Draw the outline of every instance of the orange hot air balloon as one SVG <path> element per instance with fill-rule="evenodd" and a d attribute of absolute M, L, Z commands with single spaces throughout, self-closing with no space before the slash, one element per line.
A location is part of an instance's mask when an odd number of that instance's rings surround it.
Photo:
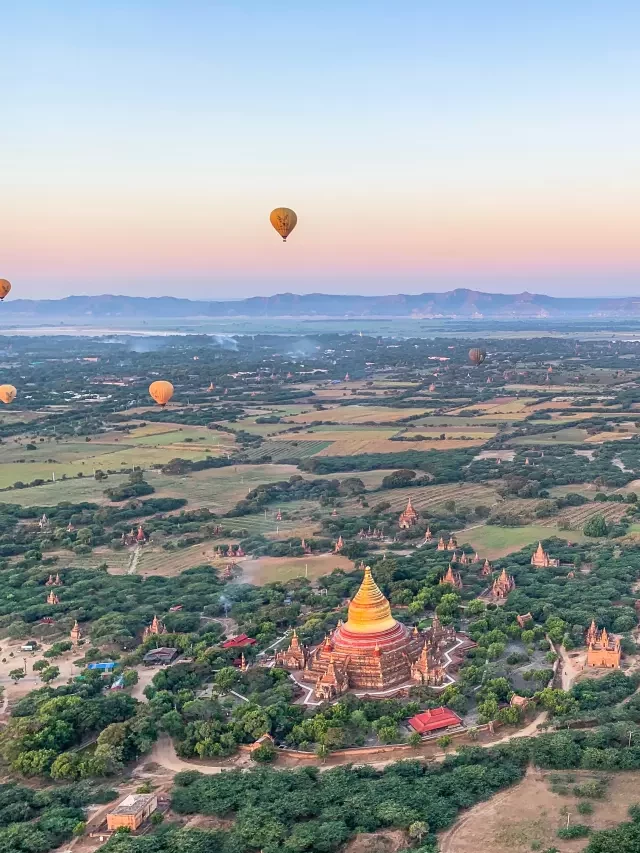
<path fill-rule="evenodd" d="M 275 208 L 270 215 L 270 221 L 273 227 L 282 237 L 285 243 L 287 238 L 296 226 L 297 222 L 297 216 L 295 212 L 288 208 Z"/>
<path fill-rule="evenodd" d="M 9 281 L 5 279 L 0 279 L 0 302 L 8 295 L 11 290 L 11 285 Z"/>
<path fill-rule="evenodd" d="M 470 361 L 477 366 L 480 366 L 486 359 L 487 355 L 485 351 L 479 348 L 471 348 L 468 353 Z"/>
<path fill-rule="evenodd" d="M 170 382 L 161 380 L 159 381 L 154 381 L 149 387 L 149 394 L 156 403 L 162 407 L 166 406 L 172 397 L 174 392 L 174 387 Z"/>
<path fill-rule="evenodd" d="M 15 387 L 9 384 L 4 384 L 0 386 L 0 401 L 5 404 L 10 404 L 16 399 L 17 392 Z"/>

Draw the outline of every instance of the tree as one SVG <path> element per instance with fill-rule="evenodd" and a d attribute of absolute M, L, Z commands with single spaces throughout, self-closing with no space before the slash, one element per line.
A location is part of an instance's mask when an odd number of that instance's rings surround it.
<path fill-rule="evenodd" d="M 584 534 L 591 537 L 605 537 L 608 533 L 608 527 L 604 516 L 599 514 L 591 517 L 585 524 L 583 530 Z"/>
<path fill-rule="evenodd" d="M 269 763 L 275 760 L 277 754 L 277 750 L 273 743 L 269 740 L 265 740 L 261 745 L 252 751 L 251 756 L 252 760 L 258 763 Z"/>
<path fill-rule="evenodd" d="M 419 844 L 422 839 L 429 831 L 429 827 L 427 823 L 423 821 L 416 821 L 409 825 L 408 831 L 409 837 L 414 840 L 417 840 Z"/>
<path fill-rule="evenodd" d="M 451 735 L 443 735 L 437 739 L 437 745 L 445 752 L 452 743 L 453 739 Z"/>
<path fill-rule="evenodd" d="M 473 599 L 467 604 L 466 608 L 466 612 L 468 616 L 477 616 L 485 612 L 486 608 L 485 604 L 482 600 L 478 599 Z"/>
<path fill-rule="evenodd" d="M 409 735 L 408 739 L 408 743 L 414 748 L 420 746 L 422 739 L 419 733 L 414 731 Z"/>
<path fill-rule="evenodd" d="M 60 670 L 58 666 L 49 666 L 41 672 L 40 677 L 44 683 L 48 683 L 56 679 L 60 674 Z"/>
<path fill-rule="evenodd" d="M 21 679 L 25 677 L 25 672 L 23 668 L 17 668 L 9 671 L 9 676 L 13 681 L 17 683 Z"/>
<path fill-rule="evenodd" d="M 216 675 L 215 680 L 216 686 L 225 691 L 229 690 L 236 684 L 239 679 L 239 674 L 237 669 L 232 666 L 228 666 L 221 669 Z"/>

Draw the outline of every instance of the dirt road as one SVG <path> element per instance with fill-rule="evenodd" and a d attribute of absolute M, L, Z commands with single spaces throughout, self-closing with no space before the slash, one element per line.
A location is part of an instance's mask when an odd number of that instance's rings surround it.
<path fill-rule="evenodd" d="M 192 760 L 184 760 L 177 756 L 173 743 L 169 737 L 161 737 L 156 742 L 150 754 L 144 757 L 143 763 L 153 762 L 174 773 L 186 770 L 196 770 L 206 775 L 214 775 L 225 771 L 253 766 L 248 753 L 241 753 L 222 765 L 214 765 Z M 427 756 L 420 749 L 410 750 L 402 747 L 395 751 L 387 752 L 384 759 L 376 761 L 361 761 L 355 762 L 347 756 L 343 762 L 339 753 L 334 753 L 323 763 L 318 759 L 304 759 L 300 766 L 318 766 L 321 771 L 343 764 L 365 765 L 378 769 L 382 769 L 399 760 L 416 759 L 435 761 L 442 761 L 447 756 L 444 751 Z M 495 741 L 476 744 L 482 748 L 489 748 L 519 738 L 534 736 L 538 733 L 538 727 L 546 721 L 548 712 L 542 712 L 532 722 L 522 729 Z M 274 769 L 291 769 L 291 766 L 276 765 Z M 282 756 L 286 759 L 286 752 L 282 752 Z"/>

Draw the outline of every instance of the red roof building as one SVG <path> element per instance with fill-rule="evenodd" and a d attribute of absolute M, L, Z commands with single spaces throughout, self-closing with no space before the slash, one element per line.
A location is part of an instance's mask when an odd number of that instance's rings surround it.
<path fill-rule="evenodd" d="M 456 713 L 445 707 L 438 707 L 440 708 L 431 709 L 416 715 L 408 720 L 409 725 L 419 734 L 426 734 L 461 724 L 461 719 Z"/>
<path fill-rule="evenodd" d="M 232 637 L 225 641 L 222 645 L 223 648 L 233 648 L 245 646 L 251 646 L 255 644 L 256 640 L 247 636 L 246 634 L 241 634 L 237 636 Z"/>

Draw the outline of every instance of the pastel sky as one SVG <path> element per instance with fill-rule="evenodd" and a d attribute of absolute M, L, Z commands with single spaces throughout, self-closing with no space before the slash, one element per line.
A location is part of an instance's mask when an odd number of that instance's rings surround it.
<path fill-rule="evenodd" d="M 2 5 L 2 72 L 0 76 L 0 275 L 13 281 L 16 297 L 110 292 L 222 298 L 279 292 L 416 292 L 462 286 L 512 293 L 524 289 L 555 294 L 640 294 L 640 8 L 637 0 L 275 0 L 6 0 Z M 299 225 L 285 246 L 268 224 L 269 210 L 281 204 L 295 208 Z"/>

